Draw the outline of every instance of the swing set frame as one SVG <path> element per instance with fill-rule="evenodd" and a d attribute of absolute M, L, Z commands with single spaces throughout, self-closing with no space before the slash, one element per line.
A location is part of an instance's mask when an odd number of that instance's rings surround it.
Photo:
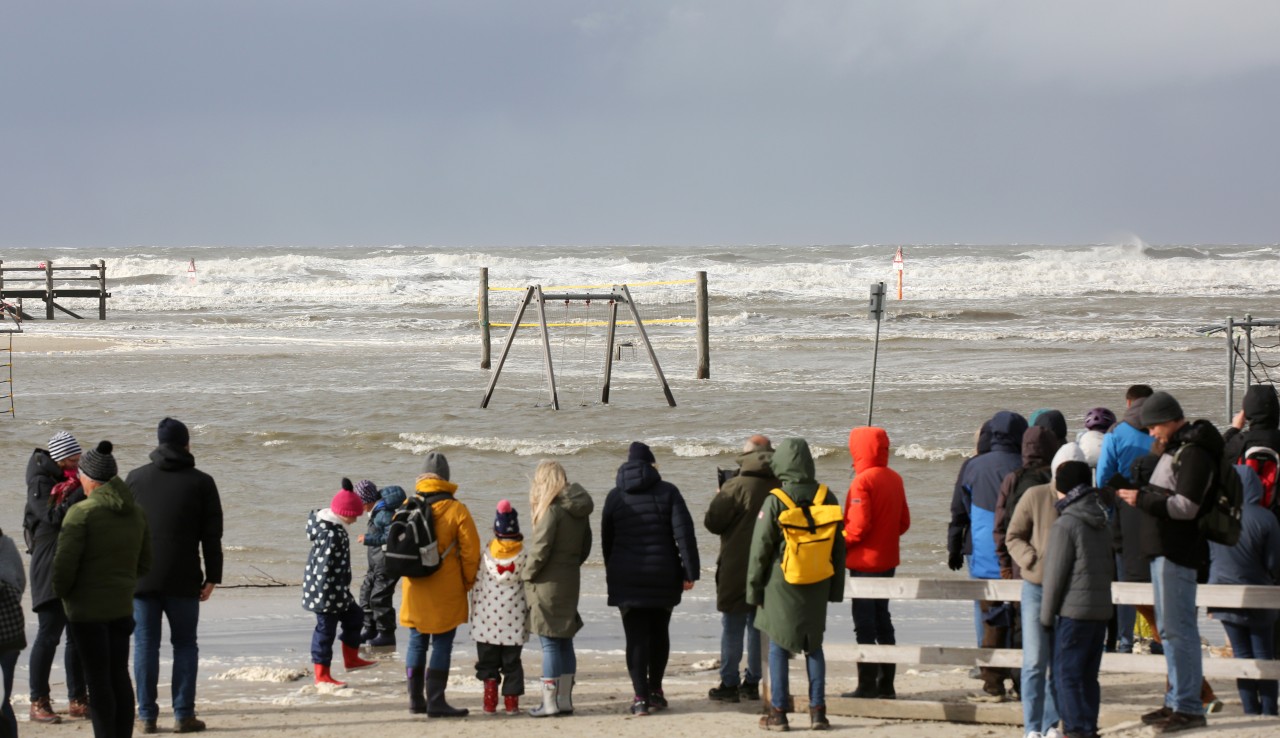
<path fill-rule="evenodd" d="M 644 345 L 669 407 L 675 407 L 676 403 L 653 348 L 634 300 L 625 285 L 613 285 L 609 293 L 544 293 L 541 285 L 529 285 L 517 309 L 501 353 L 480 405 L 482 409 L 487 408 L 524 315 L 530 304 L 536 301 L 543 348 L 543 354 L 551 404 L 553 409 L 560 410 L 560 404 L 556 387 L 546 309 L 546 301 L 587 302 L 609 300 L 609 313 L 605 353 L 604 374 L 600 400 L 602 404 L 609 404 L 613 353 L 613 346 L 617 323 L 618 304 L 626 305 Z"/>

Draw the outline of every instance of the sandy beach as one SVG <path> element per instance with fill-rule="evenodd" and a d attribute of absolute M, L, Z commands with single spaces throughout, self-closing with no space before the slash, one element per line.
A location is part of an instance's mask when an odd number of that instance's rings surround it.
<path fill-rule="evenodd" d="M 620 656 L 594 654 L 580 659 L 574 716 L 549 719 L 480 715 L 481 688 L 470 670 L 474 655 L 469 648 L 456 648 L 449 692 L 450 703 L 473 710 L 471 717 L 456 720 L 432 719 L 408 714 L 400 662 L 394 654 L 381 654 L 379 666 L 337 677 L 348 681 L 347 689 L 317 690 L 301 662 L 289 668 L 237 667 L 201 675 L 197 711 L 215 733 L 228 732 L 247 737 L 289 735 L 313 738 L 356 735 L 407 736 L 446 729 L 458 737 L 516 734 L 531 736 L 646 736 L 658 734 L 681 737 L 755 734 L 758 715 L 756 704 L 721 705 L 706 700 L 706 690 L 716 683 L 715 654 L 673 654 L 664 688 L 672 707 L 668 711 L 641 718 L 629 716 L 630 686 Z M 860 701 L 829 697 L 829 713 L 834 730 L 900 738 L 945 734 L 949 736 L 1015 738 L 1023 734 L 1017 724 L 973 724 L 853 716 L 861 714 L 911 713 L 918 708 L 913 701 L 943 702 L 964 713 L 974 708 L 966 699 L 978 685 L 962 668 L 930 669 L 906 668 L 898 674 L 898 702 Z M 1103 675 L 1103 734 L 1135 738 L 1152 734 L 1136 720 L 1140 714 L 1158 703 L 1162 684 L 1150 676 Z M 1277 720 L 1245 717 L 1230 685 L 1220 684 L 1217 689 L 1227 708 L 1211 718 L 1208 728 L 1188 734 L 1259 738 L 1277 735 Z M 89 724 L 79 721 L 56 726 L 22 725 L 25 736 L 92 735 Z M 853 664 L 828 662 L 828 694 L 852 688 Z M 981 706 L 981 713 L 1019 719 L 1019 703 Z M 530 690 L 538 669 L 538 651 L 526 646 L 525 665 Z M 161 732 L 168 730 L 167 685 L 161 683 Z M 806 683 L 798 663 L 793 661 L 792 692 L 802 692 Z M 792 715 L 792 730 L 808 730 L 808 715 Z M 14 705 L 20 714 L 25 713 L 25 696 L 15 696 Z M 534 705 L 530 694 L 521 699 L 523 710 Z"/>

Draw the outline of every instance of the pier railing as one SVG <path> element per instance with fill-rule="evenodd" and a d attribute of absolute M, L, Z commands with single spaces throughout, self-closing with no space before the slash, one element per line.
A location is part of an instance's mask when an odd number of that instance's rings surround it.
<path fill-rule="evenodd" d="M 0 301 L 15 299 L 21 319 L 33 319 L 22 308 L 23 298 L 42 300 L 45 304 L 45 319 L 54 320 L 56 311 L 60 311 L 78 319 L 82 317 L 57 301 L 68 298 L 85 298 L 98 300 L 99 320 L 106 320 L 106 300 L 111 296 L 107 289 L 105 260 L 100 260 L 96 263 L 83 266 L 55 266 L 51 260 L 34 267 L 7 266 L 0 259 Z M 88 283 L 85 287 L 68 286 L 69 283 Z"/>

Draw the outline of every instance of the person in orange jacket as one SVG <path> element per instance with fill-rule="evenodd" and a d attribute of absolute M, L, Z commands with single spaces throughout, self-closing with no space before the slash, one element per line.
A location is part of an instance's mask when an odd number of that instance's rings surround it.
<path fill-rule="evenodd" d="M 888 467 L 889 437 L 883 428 L 863 426 L 852 429 L 848 438 L 854 473 L 845 504 L 846 567 L 851 577 L 893 577 L 900 560 L 900 538 L 910 528 L 910 515 L 901 476 Z M 856 642 L 860 644 L 893 645 L 897 642 L 886 599 L 852 599 L 852 610 Z M 854 691 L 841 695 L 846 697 L 895 699 L 894 679 L 896 668 L 894 664 L 858 663 L 858 685 Z"/>

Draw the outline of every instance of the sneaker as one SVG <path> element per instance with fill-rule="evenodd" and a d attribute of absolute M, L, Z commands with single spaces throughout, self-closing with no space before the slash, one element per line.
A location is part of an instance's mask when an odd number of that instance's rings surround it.
<path fill-rule="evenodd" d="M 1158 734 L 1170 733 L 1185 730 L 1205 727 L 1208 723 L 1203 715 L 1193 715 L 1174 711 L 1162 721 L 1156 723 L 1152 726 Z"/>
<path fill-rule="evenodd" d="M 637 716 L 649 716 L 649 707 L 646 701 L 642 697 L 636 696 L 630 708 L 630 714 Z"/>
<path fill-rule="evenodd" d="M 88 719 L 90 716 L 88 699 L 84 697 L 70 699 L 68 710 L 68 717 L 78 719 Z"/>
<path fill-rule="evenodd" d="M 1203 704 L 1205 714 L 1215 714 L 1221 712 L 1224 708 L 1224 703 L 1220 700 L 1215 698 L 1215 699 Z"/>
<path fill-rule="evenodd" d="M 739 687 L 727 687 L 722 683 L 709 690 L 708 697 L 711 701 L 729 703 L 739 703 L 741 698 Z"/>
<path fill-rule="evenodd" d="M 57 724 L 61 722 L 61 717 L 54 713 L 48 696 L 38 698 L 32 701 L 29 710 L 29 718 L 31 722 L 47 724 Z"/>
<path fill-rule="evenodd" d="M 206 723 L 193 716 L 176 720 L 173 731 L 175 733 L 185 733 L 200 732 L 206 730 Z"/>
<path fill-rule="evenodd" d="M 138 719 L 135 730 L 139 733 L 146 734 L 155 734 L 158 732 L 157 721 L 153 719 Z"/>
<path fill-rule="evenodd" d="M 970 702 L 975 703 L 1003 703 L 1009 700 L 1005 692 L 993 693 L 985 692 L 968 695 L 966 699 Z"/>
<path fill-rule="evenodd" d="M 661 689 L 651 689 L 647 703 L 650 711 L 657 711 L 667 709 L 669 705 Z"/>
<path fill-rule="evenodd" d="M 1044 738 L 1043 734 L 1037 731 L 1032 731 L 1025 734 L 1024 738 Z"/>
<path fill-rule="evenodd" d="M 1065 738 L 1065 734 L 1061 731 L 1055 726 L 1050 728 L 1049 730 L 1044 733 L 1044 738 Z"/>
<path fill-rule="evenodd" d="M 758 684 L 744 684 L 739 687 L 739 696 L 741 701 L 759 701 L 760 699 Z"/>
<path fill-rule="evenodd" d="M 770 706 L 768 713 L 760 718 L 759 723 L 760 728 L 765 730 L 772 731 L 785 732 L 789 731 L 789 724 L 785 713 Z"/>
<path fill-rule="evenodd" d="M 1147 713 L 1141 716 L 1140 720 L 1145 725 L 1153 725 L 1167 719 L 1173 712 L 1172 708 L 1166 706 Z"/>

